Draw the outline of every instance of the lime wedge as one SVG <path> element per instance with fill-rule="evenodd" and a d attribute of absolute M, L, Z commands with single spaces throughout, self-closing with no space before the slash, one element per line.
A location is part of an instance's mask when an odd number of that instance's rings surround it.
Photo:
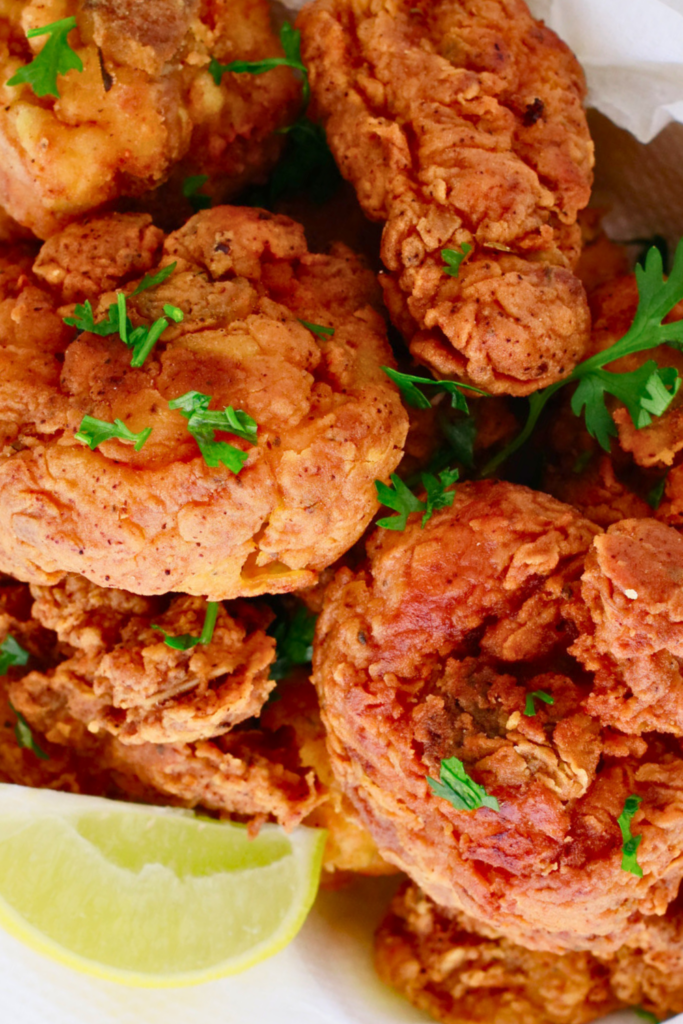
<path fill-rule="evenodd" d="M 318 887 L 325 836 L 325 831 L 300 827 L 288 835 L 277 825 L 264 825 L 256 839 L 249 840 L 244 826 L 201 818 L 188 811 L 121 803 L 92 797 L 0 784 L 0 924 L 33 948 L 75 968 L 111 980 L 147 987 L 188 985 L 236 973 L 276 953 L 296 935 L 310 908 Z"/>

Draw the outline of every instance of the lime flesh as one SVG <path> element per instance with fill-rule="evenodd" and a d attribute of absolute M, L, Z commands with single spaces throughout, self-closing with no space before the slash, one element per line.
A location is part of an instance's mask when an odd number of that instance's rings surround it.
<path fill-rule="evenodd" d="M 239 972 L 282 949 L 296 935 L 314 899 L 318 886 L 325 836 L 322 830 L 299 828 L 289 835 L 276 825 L 264 825 L 256 839 L 249 841 L 245 826 L 200 818 L 184 810 L 151 807 L 0 784 L 0 923 L 33 948 L 88 973 L 134 985 L 164 986 L 193 984 Z"/>

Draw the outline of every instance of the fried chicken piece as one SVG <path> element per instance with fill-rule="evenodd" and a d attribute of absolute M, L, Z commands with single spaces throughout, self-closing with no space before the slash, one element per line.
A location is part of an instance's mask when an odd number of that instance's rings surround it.
<path fill-rule="evenodd" d="M 381 254 L 388 273 L 381 278 L 391 319 L 409 341 L 412 354 L 439 375 L 466 380 L 490 392 L 525 395 L 565 377 L 585 353 L 590 325 L 585 293 L 573 271 L 581 249 L 577 215 L 589 200 L 594 154 L 582 105 L 585 89 L 582 72 L 570 51 L 549 29 L 532 18 L 523 0 L 397 0 L 317 0 L 299 14 L 303 57 L 309 69 L 314 101 L 313 114 L 322 118 L 333 153 L 344 176 L 354 184 L 361 204 L 369 218 L 385 222 Z M 461 250 L 465 244 L 474 248 L 455 278 L 446 274 L 441 249 Z"/>
<path fill-rule="evenodd" d="M 630 270 L 630 263 L 626 246 L 611 240 L 602 228 L 602 220 L 606 211 L 598 208 L 590 208 L 580 211 L 578 218 L 582 239 L 581 254 L 575 271 L 589 296 L 598 288 L 628 274 Z"/>
<path fill-rule="evenodd" d="M 281 67 L 261 76 L 227 73 L 217 86 L 208 69 L 212 58 L 224 64 L 237 60 L 259 60 L 283 53 L 272 31 L 268 0 L 62 0 L 19 0 L 3 8 L 0 25 L 0 201 L 12 217 L 44 239 L 88 211 L 125 196 L 139 196 L 173 176 L 162 201 L 180 203 L 183 178 L 199 172 L 209 176 L 208 192 L 222 202 L 251 180 L 262 177 L 278 158 L 283 138 L 275 132 L 295 117 L 301 88 L 289 69 Z M 28 41 L 26 31 L 75 15 L 78 26 L 67 39 L 84 65 L 81 73 L 74 71 L 58 78 L 59 97 L 37 97 L 29 85 L 8 86 L 6 82 L 46 44 L 46 34 Z"/>
<path fill-rule="evenodd" d="M 381 978 L 443 1024 L 585 1024 L 619 1007 L 640 1006 L 660 1017 L 683 1010 L 683 916 L 680 909 L 664 918 L 646 918 L 643 946 L 625 947 L 613 958 L 600 960 L 588 952 L 569 952 L 561 955 L 528 950 L 496 935 L 495 931 L 458 912 L 438 907 L 412 883 L 406 883 L 395 897 L 376 935 L 375 962 Z"/>
<path fill-rule="evenodd" d="M 567 471 L 560 465 L 551 466 L 544 475 L 543 490 L 579 510 L 583 516 L 604 528 L 625 519 L 650 518 L 654 513 L 652 508 L 617 476 L 613 462 L 608 455 L 596 455 L 590 458 L 585 468 L 578 471 L 574 468 Z"/>
<path fill-rule="evenodd" d="M 571 508 L 547 496 L 502 481 L 459 484 L 452 509 L 437 511 L 423 528 L 414 514 L 404 532 L 376 530 L 367 543 L 368 560 L 355 573 L 343 568 L 327 591 L 316 634 L 313 680 L 319 692 L 333 771 L 387 860 L 405 870 L 436 902 L 484 921 L 515 942 L 552 952 L 588 949 L 611 953 L 625 942 L 638 914 L 660 913 L 675 896 L 683 871 L 679 855 L 683 837 L 683 760 L 681 718 L 674 681 L 656 687 L 658 663 L 678 655 L 679 612 L 673 579 L 664 582 L 677 561 L 678 534 L 648 519 L 624 523 L 605 534 Z M 581 642 L 612 649 L 600 667 L 616 691 L 635 663 L 651 670 L 651 689 L 641 686 L 639 700 L 650 705 L 634 720 L 605 725 L 590 706 L 597 688 Z M 498 800 L 500 809 L 460 810 L 431 790 L 428 779 L 439 779 L 442 760 L 454 757 L 462 761 L 470 778 Z M 617 820 L 631 794 L 643 798 L 631 827 L 642 838 L 637 857 L 645 875 L 639 879 L 622 869 L 622 837 Z M 626 567 L 604 563 L 621 536 L 641 541 Z M 627 605 L 634 580 L 640 595 L 620 628 L 616 608 Z M 528 696 L 540 691 L 554 700 L 551 706 L 535 697 L 534 715 L 528 714 Z M 628 735 L 651 727 L 656 720 L 662 734 Z"/>
<path fill-rule="evenodd" d="M 4 447 L 0 460 L 0 567 L 27 581 L 53 585 L 72 572 L 101 585 L 150 595 L 178 591 L 215 600 L 296 590 L 315 584 L 318 572 L 338 559 L 362 534 L 378 507 L 374 479 L 387 480 L 400 460 L 408 422 L 397 392 L 380 367 L 393 364 L 383 321 L 372 305 L 378 300 L 375 278 L 347 248 L 337 247 L 328 256 L 308 253 L 301 228 L 289 219 L 258 210 L 224 207 L 200 213 L 167 239 L 142 215 L 111 215 L 71 226 L 43 246 L 32 278 L 24 276 L 17 295 L 0 304 L 0 431 Z M 207 465 L 182 413 L 167 404 L 189 391 L 210 395 L 212 409 L 242 409 L 258 423 L 257 444 L 227 436 L 249 456 L 240 473 Z M 184 312 L 183 323 L 170 323 L 142 368 L 130 368 L 131 353 L 117 335 L 102 337 L 64 325 L 76 302 L 92 301 L 96 321 L 105 320 L 118 288 L 126 292 L 132 325 L 156 321 L 170 302 Z M 150 426 L 153 434 L 140 451 L 114 438 L 93 451 L 73 437 L 85 414 L 110 422 L 119 417 L 134 432 Z M 131 295 L 141 275 L 175 262 L 175 272 L 157 288 Z M 301 321 L 335 331 L 321 337 Z"/>

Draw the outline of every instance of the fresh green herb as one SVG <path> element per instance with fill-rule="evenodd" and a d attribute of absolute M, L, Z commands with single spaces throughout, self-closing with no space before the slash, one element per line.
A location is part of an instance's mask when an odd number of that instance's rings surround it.
<path fill-rule="evenodd" d="M 644 265 L 649 249 L 654 246 L 659 250 L 662 257 L 664 271 L 668 273 L 669 261 L 670 254 L 668 242 L 666 238 L 659 234 L 655 234 L 648 238 L 636 238 L 628 240 L 625 244 L 630 245 L 638 245 L 642 247 L 641 251 L 637 259 L 638 265 Z"/>
<path fill-rule="evenodd" d="M 322 338 L 333 337 L 335 332 L 334 328 L 329 327 L 308 322 L 300 318 L 298 322 L 318 336 Z"/>
<path fill-rule="evenodd" d="M 224 73 L 248 73 L 254 75 L 260 75 L 281 66 L 285 66 L 300 71 L 303 77 L 302 93 L 304 110 L 307 106 L 310 98 L 310 88 L 307 70 L 301 59 L 300 46 L 300 31 L 292 27 L 289 23 L 284 23 L 280 32 L 280 40 L 285 56 L 268 58 L 257 61 L 245 61 L 239 60 L 223 65 L 214 58 L 210 62 L 209 71 L 216 85 L 220 85 Z"/>
<path fill-rule="evenodd" d="M 647 496 L 647 502 L 654 511 L 658 510 L 663 499 L 665 491 L 667 479 L 666 474 L 661 480 L 652 487 Z"/>
<path fill-rule="evenodd" d="M 213 637 L 220 602 L 207 602 L 207 605 L 203 627 L 199 637 L 188 634 L 173 636 L 169 634 L 161 627 L 153 624 L 152 628 L 161 632 L 164 636 L 164 643 L 172 649 L 186 651 L 200 644 L 205 645 L 210 643 Z"/>
<path fill-rule="evenodd" d="M 115 419 L 113 423 L 97 419 L 86 414 L 82 420 L 78 431 L 74 436 L 79 441 L 87 445 L 93 450 L 105 441 L 114 438 L 133 443 L 135 451 L 140 451 L 152 432 L 152 428 L 148 427 L 137 433 L 132 432 L 119 418 Z"/>
<path fill-rule="evenodd" d="M 659 1024 L 659 1018 L 653 1013 L 640 1006 L 632 1008 L 634 1013 L 649 1024 Z"/>
<path fill-rule="evenodd" d="M 462 263 L 473 250 L 473 247 L 467 243 L 463 243 L 461 250 L 448 249 L 448 248 L 441 250 L 441 254 L 445 264 L 443 272 L 449 276 L 457 277 Z"/>
<path fill-rule="evenodd" d="M 176 323 L 179 323 L 183 321 L 184 317 L 183 311 L 181 309 L 170 304 L 164 304 L 163 308 L 165 315 Z"/>
<path fill-rule="evenodd" d="M 140 325 L 134 328 L 127 313 L 126 296 L 122 293 L 118 293 L 116 302 L 109 306 L 108 314 L 105 320 L 95 323 L 93 312 L 90 302 L 75 307 L 75 316 L 63 318 L 66 324 L 100 336 L 108 336 L 118 333 L 123 343 L 133 350 L 130 366 L 137 368 L 142 366 L 162 334 L 169 325 L 168 317 L 161 317 L 149 326 Z M 138 292 L 156 285 L 169 276 L 175 266 L 164 268 L 145 285 L 145 278 L 138 287 Z M 177 323 L 182 322 L 184 314 L 178 307 L 166 304 L 164 309 L 168 316 Z"/>
<path fill-rule="evenodd" d="M 455 494 L 447 489 L 454 485 L 458 479 L 459 473 L 457 469 L 446 469 L 437 476 L 427 472 L 421 473 L 420 478 L 427 495 L 426 501 L 419 500 L 397 474 L 391 474 L 392 488 L 378 480 L 374 481 L 378 499 L 382 504 L 398 513 L 398 515 L 378 520 L 377 526 L 387 529 L 404 531 L 407 525 L 408 516 L 415 512 L 424 512 L 421 525 L 424 527 L 436 510 L 452 506 Z"/>
<path fill-rule="evenodd" d="M 631 823 L 643 799 L 635 795 L 630 795 L 626 799 L 622 813 L 618 818 L 618 823 L 620 827 L 623 841 L 622 854 L 622 870 L 627 871 L 639 877 L 643 877 L 643 872 L 637 861 L 637 851 L 642 839 L 642 835 L 633 836 L 631 830 Z"/>
<path fill-rule="evenodd" d="M 576 460 L 572 468 L 572 472 L 577 475 L 581 474 L 587 467 L 593 457 L 593 451 L 589 449 L 583 452 Z"/>
<path fill-rule="evenodd" d="M 106 336 L 119 333 L 119 316 L 118 303 L 110 305 L 107 318 L 97 323 L 94 320 L 94 314 L 90 301 L 86 300 L 85 304 L 76 304 L 73 316 L 63 318 L 65 324 L 75 327 L 80 331 L 92 333 L 101 336 Z"/>
<path fill-rule="evenodd" d="M 50 759 L 48 754 L 38 745 L 33 736 L 31 729 L 23 715 L 14 708 L 10 701 L 8 702 L 10 708 L 16 717 L 17 720 L 14 729 L 14 733 L 18 746 L 23 749 L 29 749 L 39 758 L 45 760 Z"/>
<path fill-rule="evenodd" d="M 162 268 L 154 274 L 145 274 L 142 280 L 136 287 L 130 295 L 135 296 L 147 290 L 156 288 L 170 277 L 174 271 L 177 265 L 176 260 L 170 264 Z"/>
<path fill-rule="evenodd" d="M 202 210 L 211 208 L 212 204 L 211 196 L 199 193 L 209 179 L 209 175 L 204 174 L 188 176 L 184 181 L 182 187 L 182 195 L 187 198 L 194 212 L 196 213 Z"/>
<path fill-rule="evenodd" d="M 485 788 L 474 782 L 468 775 L 463 764 L 459 759 L 454 757 L 441 761 L 440 772 L 440 782 L 428 777 L 427 781 L 434 794 L 449 801 L 455 809 L 472 811 L 484 806 L 496 811 L 500 810 L 499 802 L 496 798 L 487 794 Z"/>
<path fill-rule="evenodd" d="M 477 433 L 476 423 L 473 417 L 469 416 L 451 422 L 445 417 L 439 417 L 439 425 L 448 443 L 451 454 L 450 462 L 455 459 L 463 464 L 467 468 L 471 470 L 474 466 L 474 445 Z"/>
<path fill-rule="evenodd" d="M 276 660 L 271 664 L 270 678 L 278 681 L 288 677 L 294 667 L 311 663 L 313 650 L 312 646 L 317 616 L 301 603 L 292 616 L 285 612 L 279 616 L 269 630 L 270 635 L 276 639 Z"/>
<path fill-rule="evenodd" d="M 10 667 L 15 666 L 23 666 L 27 664 L 29 658 L 29 654 L 16 640 L 11 634 L 8 634 L 4 641 L 0 645 L 0 676 L 4 676 Z"/>
<path fill-rule="evenodd" d="M 536 716 L 535 699 L 540 700 L 548 705 L 554 705 L 554 698 L 549 694 L 543 691 L 534 691 L 527 694 L 524 712 L 525 716 L 532 717 Z"/>
<path fill-rule="evenodd" d="M 212 397 L 199 392 L 191 391 L 170 402 L 169 408 L 178 410 L 188 421 L 188 430 L 196 440 L 206 464 L 215 469 L 221 463 L 234 473 L 238 475 L 249 455 L 240 449 L 226 442 L 215 440 L 215 429 L 231 433 L 255 444 L 257 440 L 257 425 L 254 419 L 242 410 L 236 410 L 230 406 L 221 411 L 209 411 L 208 407 Z"/>
<path fill-rule="evenodd" d="M 12 86 L 27 84 L 31 87 L 35 95 L 39 97 L 50 95 L 58 98 L 60 94 L 57 85 L 57 77 L 67 74 L 71 70 L 83 72 L 83 64 L 80 58 L 70 46 L 67 39 L 70 32 L 76 28 L 77 24 L 76 18 L 72 16 L 41 27 L 37 27 L 28 31 L 27 38 L 33 38 L 48 34 L 48 38 L 40 52 L 35 56 L 31 63 L 20 68 L 6 84 Z"/>
<path fill-rule="evenodd" d="M 451 397 L 451 403 L 452 407 L 467 414 L 469 410 L 465 397 L 460 389 L 463 388 L 481 395 L 486 395 L 486 393 L 473 386 L 446 380 L 439 380 L 402 373 L 382 365 L 383 372 L 397 385 L 406 404 L 414 408 L 429 409 L 431 405 L 430 401 L 416 385 L 436 387 L 439 391 L 448 393 Z"/>
<path fill-rule="evenodd" d="M 549 399 L 562 387 L 570 383 L 579 384 L 572 398 L 572 409 L 577 416 L 584 409 L 587 429 L 608 452 L 611 438 L 618 432 L 605 404 L 605 394 L 611 394 L 619 398 L 627 407 L 635 426 L 639 429 L 650 424 L 653 416 L 660 416 L 671 403 L 680 385 L 680 378 L 673 368 L 659 368 L 652 359 L 632 373 L 618 374 L 601 369 L 606 365 L 625 356 L 654 348 L 665 343 L 680 349 L 683 341 L 683 321 L 666 324 L 662 321 L 683 297 L 683 240 L 678 247 L 669 279 L 664 279 L 661 253 L 654 247 L 649 250 L 644 267 L 635 267 L 640 301 L 633 323 L 627 333 L 611 346 L 579 364 L 568 377 L 530 396 L 528 418 L 525 426 L 516 439 L 490 461 L 482 475 L 490 475 L 528 439 Z"/>

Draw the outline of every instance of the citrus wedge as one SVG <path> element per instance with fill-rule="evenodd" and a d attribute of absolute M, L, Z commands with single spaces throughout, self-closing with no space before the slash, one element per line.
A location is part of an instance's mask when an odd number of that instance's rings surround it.
<path fill-rule="evenodd" d="M 186 810 L 143 806 L 57 792 L 0 784 L 0 924 L 35 949 L 82 971 L 127 984 L 152 987 L 188 985 L 236 973 L 277 952 L 296 935 L 310 908 L 318 888 L 325 832 L 301 827 L 289 835 L 276 825 L 264 825 L 256 839 L 249 840 L 244 826 L 201 818 Z"/>

